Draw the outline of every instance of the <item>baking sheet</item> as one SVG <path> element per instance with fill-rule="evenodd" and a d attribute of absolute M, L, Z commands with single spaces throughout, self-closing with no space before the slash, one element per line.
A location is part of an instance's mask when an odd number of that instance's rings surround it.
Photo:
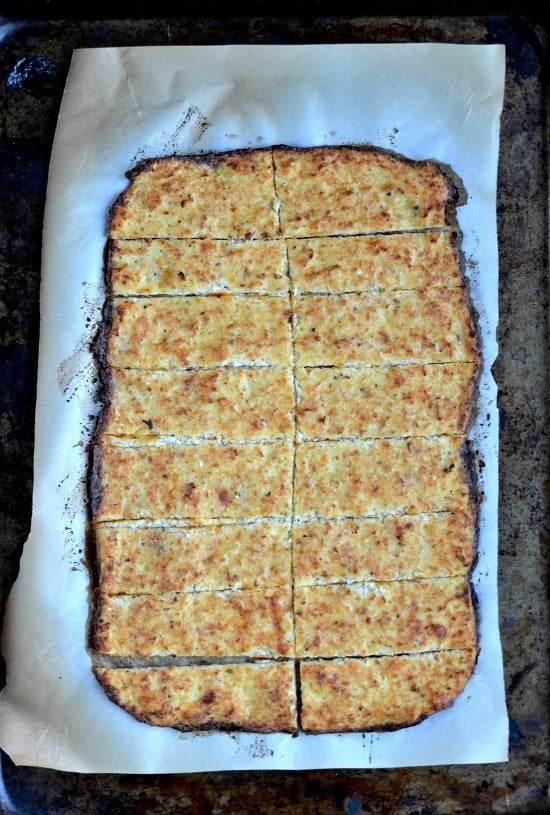
<path fill-rule="evenodd" d="M 0 698 L 0 743 L 16 763 L 87 772 L 187 772 L 228 769 L 283 769 L 379 767 L 506 761 L 508 728 L 503 686 L 496 579 L 497 542 L 498 428 L 496 389 L 489 369 L 496 356 L 497 297 L 496 176 L 504 71 L 503 46 L 417 45 L 158 47 L 81 50 L 74 54 L 54 142 L 45 215 L 33 518 L 18 577 L 7 606 L 3 645 L 8 669 L 7 685 Z M 390 733 L 307 736 L 232 734 L 183 734 L 142 725 L 108 701 L 92 675 L 85 647 L 88 577 L 83 561 L 86 524 L 86 448 L 97 412 L 95 370 L 89 347 L 103 301 L 102 263 L 109 204 L 126 185 L 124 174 L 138 159 L 150 155 L 217 150 L 282 143 L 301 145 L 369 141 L 416 158 L 433 157 L 452 165 L 467 187 L 470 201 L 458 211 L 473 296 L 480 313 L 485 366 L 482 381 L 479 420 L 472 434 L 483 494 L 479 558 L 473 582 L 478 596 L 481 652 L 475 675 L 453 707 L 412 728 Z"/>

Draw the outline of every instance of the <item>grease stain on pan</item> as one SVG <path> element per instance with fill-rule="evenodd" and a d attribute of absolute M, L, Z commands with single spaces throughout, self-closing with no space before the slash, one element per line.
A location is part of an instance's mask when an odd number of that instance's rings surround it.
<path fill-rule="evenodd" d="M 90 396 L 95 390 L 97 382 L 96 367 L 92 347 L 93 334 L 94 334 L 101 316 L 102 298 L 97 295 L 89 284 L 83 283 L 84 288 L 81 308 L 82 322 L 85 327 L 85 331 L 76 344 L 72 353 L 60 362 L 57 369 L 57 385 L 68 403 L 79 391 L 82 386 L 86 395 Z"/>
<path fill-rule="evenodd" d="M 93 361 L 90 357 L 90 341 L 88 337 L 84 336 L 77 343 L 72 353 L 59 364 L 57 372 L 57 381 L 60 389 L 67 402 L 71 401 L 78 391 L 82 381 L 88 381 L 93 379 L 95 371 L 95 366 Z"/>
<path fill-rule="evenodd" d="M 197 105 L 191 105 L 182 115 L 172 130 L 163 134 L 138 150 L 133 160 L 134 164 L 151 155 L 174 155 L 180 153 L 186 153 L 191 146 L 199 142 L 206 131 L 212 124 Z"/>
<path fill-rule="evenodd" d="M 264 758 L 268 756 L 272 756 L 275 752 L 270 748 L 268 747 L 266 739 L 263 737 L 258 737 L 253 740 L 253 742 L 245 748 L 252 758 Z"/>

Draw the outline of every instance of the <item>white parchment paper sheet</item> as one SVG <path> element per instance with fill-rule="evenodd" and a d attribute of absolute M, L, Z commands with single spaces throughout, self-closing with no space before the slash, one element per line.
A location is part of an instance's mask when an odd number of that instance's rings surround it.
<path fill-rule="evenodd" d="M 498 423 L 495 386 L 489 370 L 497 354 L 498 268 L 496 225 L 496 176 L 504 79 L 504 47 L 479 45 L 392 45 L 214 46 L 87 49 L 75 51 L 60 112 L 51 161 L 44 226 L 34 494 L 31 532 L 23 550 L 20 573 L 8 601 L 2 645 L 9 675 L 0 699 L 0 744 L 16 763 L 82 772 L 162 773 L 246 769 L 352 768 L 495 762 L 507 760 L 508 728 L 497 612 Z M 125 172 L 142 157 L 180 152 L 205 152 L 283 143 L 302 146 L 366 141 L 418 159 L 435 158 L 450 164 L 463 180 L 470 197 L 458 213 L 473 296 L 480 314 L 485 364 L 478 424 L 472 434 L 483 494 L 479 559 L 473 579 L 479 602 L 480 657 L 476 672 L 455 705 L 416 726 L 396 732 L 316 736 L 229 734 L 185 734 L 141 724 L 109 701 L 93 677 L 85 644 L 89 582 L 83 561 L 86 525 L 86 447 L 97 411 L 95 369 L 89 345 L 100 317 L 103 294 L 103 256 L 109 207 L 127 184 Z"/>

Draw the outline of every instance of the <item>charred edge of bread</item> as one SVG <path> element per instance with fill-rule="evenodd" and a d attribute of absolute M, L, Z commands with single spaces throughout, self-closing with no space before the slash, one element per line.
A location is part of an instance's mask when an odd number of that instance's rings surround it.
<path fill-rule="evenodd" d="M 102 459 L 100 447 L 98 443 L 99 439 L 90 446 L 88 468 L 89 473 L 88 484 L 88 497 L 89 519 L 93 525 L 95 519 L 103 498 L 102 475 Z"/>
<path fill-rule="evenodd" d="M 105 294 L 106 299 L 110 300 L 113 296 L 112 268 L 114 251 L 115 239 L 108 238 L 105 244 L 104 250 L 103 263 Z"/>
<path fill-rule="evenodd" d="M 479 646 L 475 646 L 475 657 L 472 662 L 470 671 L 464 678 L 464 684 L 457 694 L 451 696 L 432 710 L 420 715 L 413 720 L 408 720 L 402 723 L 377 724 L 371 727 L 363 727 L 359 730 L 352 727 L 344 729 L 328 729 L 321 731 L 315 731 L 303 728 L 303 732 L 310 736 L 324 735 L 333 733 L 374 732 L 380 733 L 385 732 L 393 732 L 409 728 L 417 725 L 438 713 L 453 706 L 457 699 L 464 691 L 467 684 L 474 672 L 479 658 L 480 650 Z"/>
<path fill-rule="evenodd" d="M 458 418 L 458 426 L 461 434 L 467 434 L 470 429 L 474 426 L 477 415 L 479 391 L 482 367 L 478 357 L 473 363 L 473 374 L 469 383 L 468 397 L 463 402 Z"/>
<path fill-rule="evenodd" d="M 99 654 L 104 653 L 105 635 L 106 622 L 102 626 L 100 622 L 108 595 L 101 591 L 100 587 L 97 587 L 94 592 L 95 601 L 94 606 L 94 610 L 90 619 L 90 643 L 93 650 Z"/>
<path fill-rule="evenodd" d="M 235 158 L 253 156 L 263 153 L 271 153 L 274 148 L 270 146 L 264 146 L 256 148 L 240 148 L 221 152 L 207 151 L 203 153 L 191 153 L 187 154 L 175 153 L 169 155 L 145 158 L 137 162 L 125 175 L 132 182 L 135 177 L 152 166 L 162 164 L 167 164 L 176 161 L 184 161 L 200 165 L 204 165 L 214 168 L 234 157 Z"/>

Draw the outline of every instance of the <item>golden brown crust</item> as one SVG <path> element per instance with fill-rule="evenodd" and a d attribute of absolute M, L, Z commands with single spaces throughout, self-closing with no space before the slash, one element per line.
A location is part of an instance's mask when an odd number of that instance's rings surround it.
<path fill-rule="evenodd" d="M 93 444 L 89 484 L 96 576 L 90 637 L 95 674 L 110 698 L 142 722 L 186 730 L 241 729 L 253 732 L 341 732 L 406 727 L 451 704 L 463 688 L 477 660 L 476 610 L 469 579 L 476 555 L 477 497 L 465 439 L 475 409 L 481 355 L 480 337 L 465 274 L 456 210 L 466 195 L 452 169 L 434 160 L 418 161 L 368 145 L 305 148 L 277 147 L 145 160 L 128 173 L 129 185 L 112 207 L 105 272 L 107 299 L 95 348 L 100 368 L 102 407 Z"/>
<path fill-rule="evenodd" d="M 111 699 L 139 720 L 152 725 L 171 727 L 184 731 L 195 730 L 241 730 L 264 733 L 276 731 L 294 733 L 297 729 L 297 709 L 294 662 L 287 661 L 244 664 L 210 665 L 138 669 L 96 668 L 94 673 Z"/>

